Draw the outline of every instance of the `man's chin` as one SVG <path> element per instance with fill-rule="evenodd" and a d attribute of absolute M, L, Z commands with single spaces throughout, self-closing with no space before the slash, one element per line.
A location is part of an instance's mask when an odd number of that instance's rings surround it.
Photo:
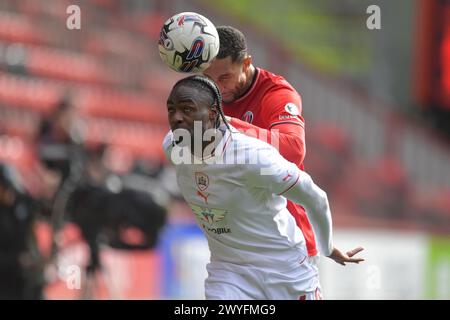
<path fill-rule="evenodd" d="M 186 146 L 189 142 L 192 135 L 191 134 L 189 130 L 181 127 L 173 127 L 171 128 L 173 135 L 173 140 L 175 144 L 181 147 Z"/>
<path fill-rule="evenodd" d="M 182 138 L 175 141 L 174 140 L 175 145 L 176 145 L 181 148 L 185 148 L 186 147 L 190 148 L 192 144 L 193 143 L 189 140 L 191 139 L 182 139 Z"/>
<path fill-rule="evenodd" d="M 226 98 L 227 97 L 222 97 L 222 102 L 226 104 L 229 104 L 235 101 L 236 100 L 232 97 Z"/>

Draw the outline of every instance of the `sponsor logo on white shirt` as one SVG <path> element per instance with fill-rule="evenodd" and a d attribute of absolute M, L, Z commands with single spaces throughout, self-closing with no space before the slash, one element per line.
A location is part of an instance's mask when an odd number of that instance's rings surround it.
<path fill-rule="evenodd" d="M 231 229 L 227 225 L 226 218 L 227 210 L 221 209 L 203 207 L 193 204 L 189 204 L 192 210 L 196 216 L 198 220 L 204 229 L 208 231 L 216 234 L 231 233 Z"/>

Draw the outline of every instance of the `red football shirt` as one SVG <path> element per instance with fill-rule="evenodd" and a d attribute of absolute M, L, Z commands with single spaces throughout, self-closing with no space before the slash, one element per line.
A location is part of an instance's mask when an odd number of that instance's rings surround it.
<path fill-rule="evenodd" d="M 225 115 L 232 117 L 231 125 L 248 134 L 271 143 L 271 133 L 278 137 L 280 154 L 303 170 L 303 162 L 305 154 L 305 143 L 304 120 L 301 115 L 302 107 L 300 94 L 282 77 L 274 74 L 260 68 L 256 68 L 255 78 L 250 88 L 241 98 L 231 103 L 223 103 L 223 108 Z M 288 201 L 287 208 L 294 217 L 305 238 L 308 254 L 312 256 L 318 254 L 313 230 L 303 206 Z"/>

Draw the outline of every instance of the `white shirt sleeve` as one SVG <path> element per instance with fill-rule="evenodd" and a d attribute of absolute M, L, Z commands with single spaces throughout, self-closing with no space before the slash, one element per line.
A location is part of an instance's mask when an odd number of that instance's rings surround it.
<path fill-rule="evenodd" d="M 172 163 L 173 163 L 171 157 L 171 151 L 173 147 L 173 134 L 171 130 L 169 130 L 169 131 L 166 135 L 163 141 L 162 146 L 167 159 Z"/>
<path fill-rule="evenodd" d="M 323 255 L 328 256 L 330 255 L 333 249 L 332 234 L 332 220 L 330 208 L 326 193 L 316 185 L 308 174 L 300 170 L 299 182 L 292 188 L 283 194 L 287 199 L 300 204 L 304 207 L 312 224 L 319 246 L 319 250 Z"/>
<path fill-rule="evenodd" d="M 257 165 L 250 165 L 250 170 L 249 183 L 254 186 L 268 189 L 272 194 L 281 195 L 294 186 L 298 182 L 299 176 L 299 170 L 296 165 L 288 161 L 279 154 L 275 148 L 267 146 L 269 147 L 258 148 L 256 149 L 257 155 Z M 252 150 L 253 153 L 256 150 Z"/>
<path fill-rule="evenodd" d="M 274 194 L 281 195 L 294 202 L 302 205 L 305 209 L 314 229 L 315 234 L 318 241 L 320 252 L 326 256 L 330 255 L 333 249 L 332 236 L 332 221 L 330 208 L 326 193 L 316 185 L 308 174 L 302 171 L 294 164 L 288 161 L 279 154 L 276 149 L 269 147 L 265 148 L 258 148 L 258 165 L 252 167 L 251 172 L 251 177 L 249 183 L 256 187 L 267 188 Z"/>

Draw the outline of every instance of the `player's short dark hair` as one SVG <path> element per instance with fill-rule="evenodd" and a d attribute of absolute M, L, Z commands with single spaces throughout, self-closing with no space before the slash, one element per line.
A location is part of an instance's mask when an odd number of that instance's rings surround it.
<path fill-rule="evenodd" d="M 239 30 L 233 27 L 229 26 L 220 26 L 216 27 L 219 37 L 220 45 L 218 53 L 217 58 L 221 59 L 226 58 L 230 56 L 233 63 L 236 62 L 241 62 L 247 55 L 247 46 L 245 37 L 243 33 Z"/>
<path fill-rule="evenodd" d="M 222 97 L 218 87 L 213 80 L 205 76 L 201 75 L 194 75 L 182 79 L 177 82 L 174 86 L 172 90 L 182 85 L 189 85 L 206 93 L 211 97 L 212 101 L 211 106 L 215 105 L 217 108 L 220 116 L 216 119 L 216 127 L 218 127 L 220 123 L 220 117 L 226 125 L 229 128 L 223 112 L 222 105 Z"/>

